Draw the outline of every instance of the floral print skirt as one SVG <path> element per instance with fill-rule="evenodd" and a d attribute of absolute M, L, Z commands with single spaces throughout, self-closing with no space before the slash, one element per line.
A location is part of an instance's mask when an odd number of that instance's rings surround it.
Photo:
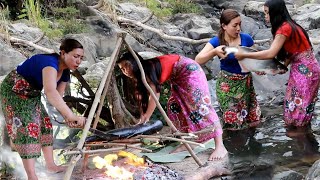
<path fill-rule="evenodd" d="M 291 67 L 289 79 L 284 102 L 284 118 L 286 125 L 299 126 L 305 126 L 309 124 L 313 115 L 314 107 L 317 100 L 317 96 L 319 87 L 320 72 L 320 68 L 318 63 L 312 51 L 310 50 L 292 56 L 291 61 Z"/>
<path fill-rule="evenodd" d="M 181 56 L 179 61 L 175 63 L 170 79 L 171 89 L 171 95 L 169 98 L 167 106 L 168 111 L 168 115 L 177 129 L 181 132 L 194 132 L 202 130 L 210 127 L 212 131 L 208 133 L 204 133 L 199 135 L 198 142 L 203 142 L 218 136 L 222 134 L 222 130 L 219 119 L 214 109 L 211 104 L 211 99 L 208 86 L 207 80 L 204 72 L 200 66 L 194 60 Z"/>
<path fill-rule="evenodd" d="M 6 125 L 8 133 L 11 139 L 14 144 L 16 150 L 23 159 L 38 158 L 41 154 L 41 146 L 52 146 L 53 139 L 52 132 L 52 125 L 50 119 L 41 102 L 41 91 L 35 89 L 21 76 L 14 70 L 9 73 L 3 81 L 0 87 L 0 96 L 2 109 L 5 117 Z"/>
<path fill-rule="evenodd" d="M 221 110 L 223 114 L 223 128 L 226 129 L 233 130 L 244 129 L 257 126 L 260 122 L 261 117 L 261 110 L 256 98 L 256 94 L 253 86 L 252 75 L 250 74 L 245 74 L 247 75 L 229 73 L 229 72 L 221 70 L 219 73 L 218 78 L 216 85 L 216 91 L 219 104 Z"/>

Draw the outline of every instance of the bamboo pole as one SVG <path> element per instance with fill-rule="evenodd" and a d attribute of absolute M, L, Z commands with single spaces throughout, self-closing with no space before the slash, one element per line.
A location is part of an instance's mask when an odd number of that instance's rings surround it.
<path fill-rule="evenodd" d="M 77 149 L 82 149 L 85 142 L 85 138 L 86 138 L 96 109 L 103 90 L 103 88 L 108 77 L 108 73 L 112 67 L 110 66 L 114 63 L 110 62 L 107 67 L 104 75 L 101 81 L 98 89 L 95 95 L 95 99 L 94 100 L 87 119 L 81 138 L 77 146 Z M 64 180 L 69 180 L 71 177 L 72 172 L 77 161 L 81 158 L 81 154 L 72 157 L 71 162 L 66 171 L 64 178 Z M 124 40 L 125 35 L 124 33 L 120 33 L 119 35 L 118 33 L 118 38 L 116 43 L 116 47 L 112 54 L 111 59 L 111 61 L 115 61 L 116 57 L 116 56 L 119 52 L 122 44 Z"/>
<path fill-rule="evenodd" d="M 191 144 L 203 147 L 205 147 L 205 145 L 200 143 L 195 142 L 186 140 L 184 139 L 173 138 L 173 137 L 160 136 L 144 135 L 140 135 L 137 137 L 146 138 L 150 138 L 163 139 L 175 141 L 184 143 Z"/>
<path fill-rule="evenodd" d="M 110 85 L 111 78 L 113 71 L 113 69 L 110 69 L 108 72 L 108 74 L 105 85 L 102 96 L 100 100 L 100 105 L 99 103 L 98 109 L 96 113 L 95 120 L 93 125 L 93 129 L 96 129 L 100 116 L 101 112 L 104 102 L 105 98 L 109 88 L 109 83 Z M 119 53 L 120 52 L 119 50 L 117 51 L 116 52 L 114 56 L 115 60 L 114 60 L 110 62 L 109 62 L 108 66 L 113 67 L 114 67 L 117 59 L 118 59 Z M 123 38 L 124 39 L 125 35 Z M 120 46 L 119 49 L 121 46 L 120 44 Z"/>
<path fill-rule="evenodd" d="M 190 133 L 185 133 L 177 132 L 170 134 L 161 134 L 161 136 L 169 136 L 167 137 L 176 136 L 187 136 L 194 137 L 198 137 L 197 135 L 205 133 L 212 132 L 215 130 L 213 129 L 204 129 L 206 130 L 202 130 Z M 135 138 L 134 136 L 133 138 Z"/>
<path fill-rule="evenodd" d="M 104 149 L 92 150 L 78 151 L 80 150 L 66 152 L 65 155 L 71 155 L 78 154 L 80 155 L 77 155 L 81 157 L 81 154 L 91 154 L 95 153 L 108 152 L 112 152 L 126 149 L 126 147 L 118 147 L 116 148 Z"/>
<path fill-rule="evenodd" d="M 159 109 L 162 115 L 169 126 L 174 132 L 178 132 L 178 131 L 166 114 L 158 100 L 152 89 L 149 85 L 146 80 L 144 71 L 141 63 L 139 59 L 129 44 L 124 40 L 124 43 L 126 43 L 128 49 L 131 53 L 135 59 L 138 65 L 140 70 L 143 83 L 156 103 L 157 108 Z M 200 167 L 204 165 L 203 164 L 193 151 L 189 144 L 185 143 L 184 144 L 185 146 L 189 152 L 196 162 Z M 182 136 L 181 139 L 183 139 Z"/>
<path fill-rule="evenodd" d="M 131 148 L 141 150 L 148 152 L 152 152 L 152 150 L 144 148 L 138 147 L 134 145 L 127 144 L 115 143 L 101 143 L 99 144 L 87 144 L 84 146 L 89 147 L 104 146 L 122 146 L 127 148 Z"/>

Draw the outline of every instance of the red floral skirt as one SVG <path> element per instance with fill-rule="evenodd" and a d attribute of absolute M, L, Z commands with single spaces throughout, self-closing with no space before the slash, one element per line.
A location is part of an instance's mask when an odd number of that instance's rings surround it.
<path fill-rule="evenodd" d="M 256 94 L 253 86 L 252 75 L 250 74 L 243 75 L 230 73 L 222 70 L 219 74 L 216 86 L 216 91 L 218 100 L 223 116 L 224 125 L 222 126 L 226 129 L 235 130 L 240 129 L 244 129 L 257 126 L 260 122 L 261 110 L 256 98 Z"/>
<path fill-rule="evenodd" d="M 15 148 L 21 157 L 23 159 L 36 158 L 41 155 L 41 146 L 52 146 L 53 139 L 52 132 L 52 125 L 47 113 L 44 107 L 41 102 L 41 90 L 34 89 L 27 81 L 14 70 L 8 74 L 2 83 L 0 87 L 0 92 L 1 105 L 5 118 L 7 130 L 10 137 L 15 146 Z"/>
<path fill-rule="evenodd" d="M 205 133 L 199 135 L 198 142 L 202 142 L 222 135 L 222 130 L 219 119 L 211 103 L 211 99 L 209 91 L 208 84 L 205 74 L 199 64 L 198 64 L 193 60 L 185 57 L 181 57 L 179 61 L 175 63 L 170 79 L 171 89 L 171 95 L 168 101 L 167 107 L 168 111 L 168 115 L 177 129 L 181 132 L 194 132 L 202 130 L 209 128 L 213 130 L 211 132 Z"/>

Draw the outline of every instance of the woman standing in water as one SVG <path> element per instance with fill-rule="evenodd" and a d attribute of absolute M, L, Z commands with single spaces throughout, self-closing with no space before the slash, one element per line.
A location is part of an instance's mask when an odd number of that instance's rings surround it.
<path fill-rule="evenodd" d="M 217 115 L 211 104 L 210 96 L 206 77 L 199 64 L 191 59 L 178 55 L 172 55 L 174 54 L 159 56 L 148 60 L 144 60 L 137 54 L 141 62 L 144 69 L 147 81 L 159 99 L 160 95 L 161 84 L 168 80 L 171 85 L 171 95 L 167 103 L 168 116 L 175 126 L 180 132 L 195 132 L 207 128 L 213 129 L 210 132 L 201 134 L 199 136 L 198 142 L 203 142 L 214 138 L 215 144 L 215 149 L 210 155 L 209 160 L 219 160 L 228 154 L 222 140 L 222 129 Z M 153 113 L 156 107 L 156 103 L 147 90 L 142 81 L 140 69 L 132 54 L 129 52 L 125 52 L 119 59 L 117 63 L 124 75 L 128 77 L 133 78 L 136 82 L 136 89 L 131 92 L 136 93 L 136 98 L 139 102 L 141 111 L 141 123 L 147 122 Z M 183 144 L 173 152 L 179 152 L 184 150 L 185 146 Z"/>
<path fill-rule="evenodd" d="M 269 49 L 257 52 L 251 53 L 240 52 L 235 54 L 238 60 L 242 60 L 243 58 L 264 59 L 271 59 L 276 57 L 281 60 L 285 60 L 284 64 L 287 66 L 291 65 L 289 78 L 284 101 L 284 118 L 285 122 L 288 127 L 305 127 L 309 125 L 312 117 L 319 87 L 320 69 L 319 65 L 314 55 L 312 46 L 307 33 L 304 29 L 291 18 L 285 4 L 284 0 L 269 0 L 265 2 L 264 8 L 265 18 L 266 22 L 270 22 L 272 27 L 271 29 L 274 39 Z"/>
<path fill-rule="evenodd" d="M 17 151 L 22 159 L 23 164 L 29 180 L 38 180 L 35 170 L 35 159 L 40 157 L 42 149 L 48 172 L 60 172 L 64 170 L 64 167 L 56 165 L 53 158 L 53 143 L 52 124 L 48 115 L 44 107 L 41 102 L 41 91 L 43 88 L 49 102 L 58 110 L 65 119 L 66 123 L 71 127 L 83 127 L 86 118 L 74 114 L 71 109 L 67 106 L 62 97 L 64 93 L 67 84 L 70 79 L 70 70 L 76 70 L 81 62 L 84 54 L 83 47 L 79 42 L 73 39 L 66 39 L 61 43 L 60 50 L 60 54 L 37 54 L 26 60 L 15 69 L 8 74 L 1 84 L 0 93 L 1 104 L 5 117 L 7 130 L 14 147 Z"/>
<path fill-rule="evenodd" d="M 259 105 L 256 98 L 256 94 L 253 85 L 251 73 L 242 73 L 238 61 L 232 53 L 226 56 L 223 47 L 226 46 L 244 46 L 251 47 L 254 43 L 250 35 L 240 32 L 241 22 L 240 14 L 236 11 L 232 9 L 227 9 L 222 12 L 220 19 L 220 28 L 219 35 L 210 40 L 196 57 L 195 61 L 202 65 L 217 55 L 220 59 L 220 66 L 221 70 L 219 73 L 216 85 L 216 92 L 221 111 L 223 112 L 224 128 L 233 130 L 240 129 L 244 129 L 257 126 L 260 122 L 260 117 L 261 113 Z"/>

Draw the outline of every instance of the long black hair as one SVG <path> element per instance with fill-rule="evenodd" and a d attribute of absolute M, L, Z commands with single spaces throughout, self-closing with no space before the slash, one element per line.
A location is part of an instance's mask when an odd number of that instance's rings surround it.
<path fill-rule="evenodd" d="M 142 82 L 141 73 L 137 63 L 133 56 L 130 52 L 124 52 L 120 57 L 117 62 L 117 64 L 118 64 L 124 61 L 130 63 L 133 72 L 134 78 L 136 81 L 136 87 L 135 91 L 132 91 L 132 93 L 138 92 L 135 96 L 138 101 L 138 103 L 144 113 L 146 112 L 148 105 L 149 95 L 150 95 L 148 91 Z M 161 76 L 162 70 L 160 62 L 158 58 L 157 57 L 150 59 L 145 60 L 137 53 L 136 53 L 143 67 L 147 81 L 149 80 L 154 84 L 156 88 L 156 92 L 159 93 L 161 90 L 161 85 L 159 81 Z M 138 97 L 140 96 L 141 98 Z"/>
<path fill-rule="evenodd" d="M 271 26 L 271 31 L 274 37 L 275 37 L 277 31 L 281 25 L 285 22 L 289 23 L 292 29 L 292 32 L 289 38 L 289 39 L 294 38 L 294 42 L 295 41 L 300 47 L 302 43 L 302 39 L 299 35 L 298 29 L 301 29 L 308 41 L 310 46 L 312 47 L 309 37 L 306 31 L 298 24 L 292 19 L 289 13 L 285 4 L 284 0 L 267 0 L 264 5 L 265 6 L 269 8 L 269 14 Z M 287 53 L 284 49 L 283 47 L 282 47 L 277 56 L 279 60 L 283 60 L 287 57 Z M 293 37 L 299 37 L 299 40 Z"/>

